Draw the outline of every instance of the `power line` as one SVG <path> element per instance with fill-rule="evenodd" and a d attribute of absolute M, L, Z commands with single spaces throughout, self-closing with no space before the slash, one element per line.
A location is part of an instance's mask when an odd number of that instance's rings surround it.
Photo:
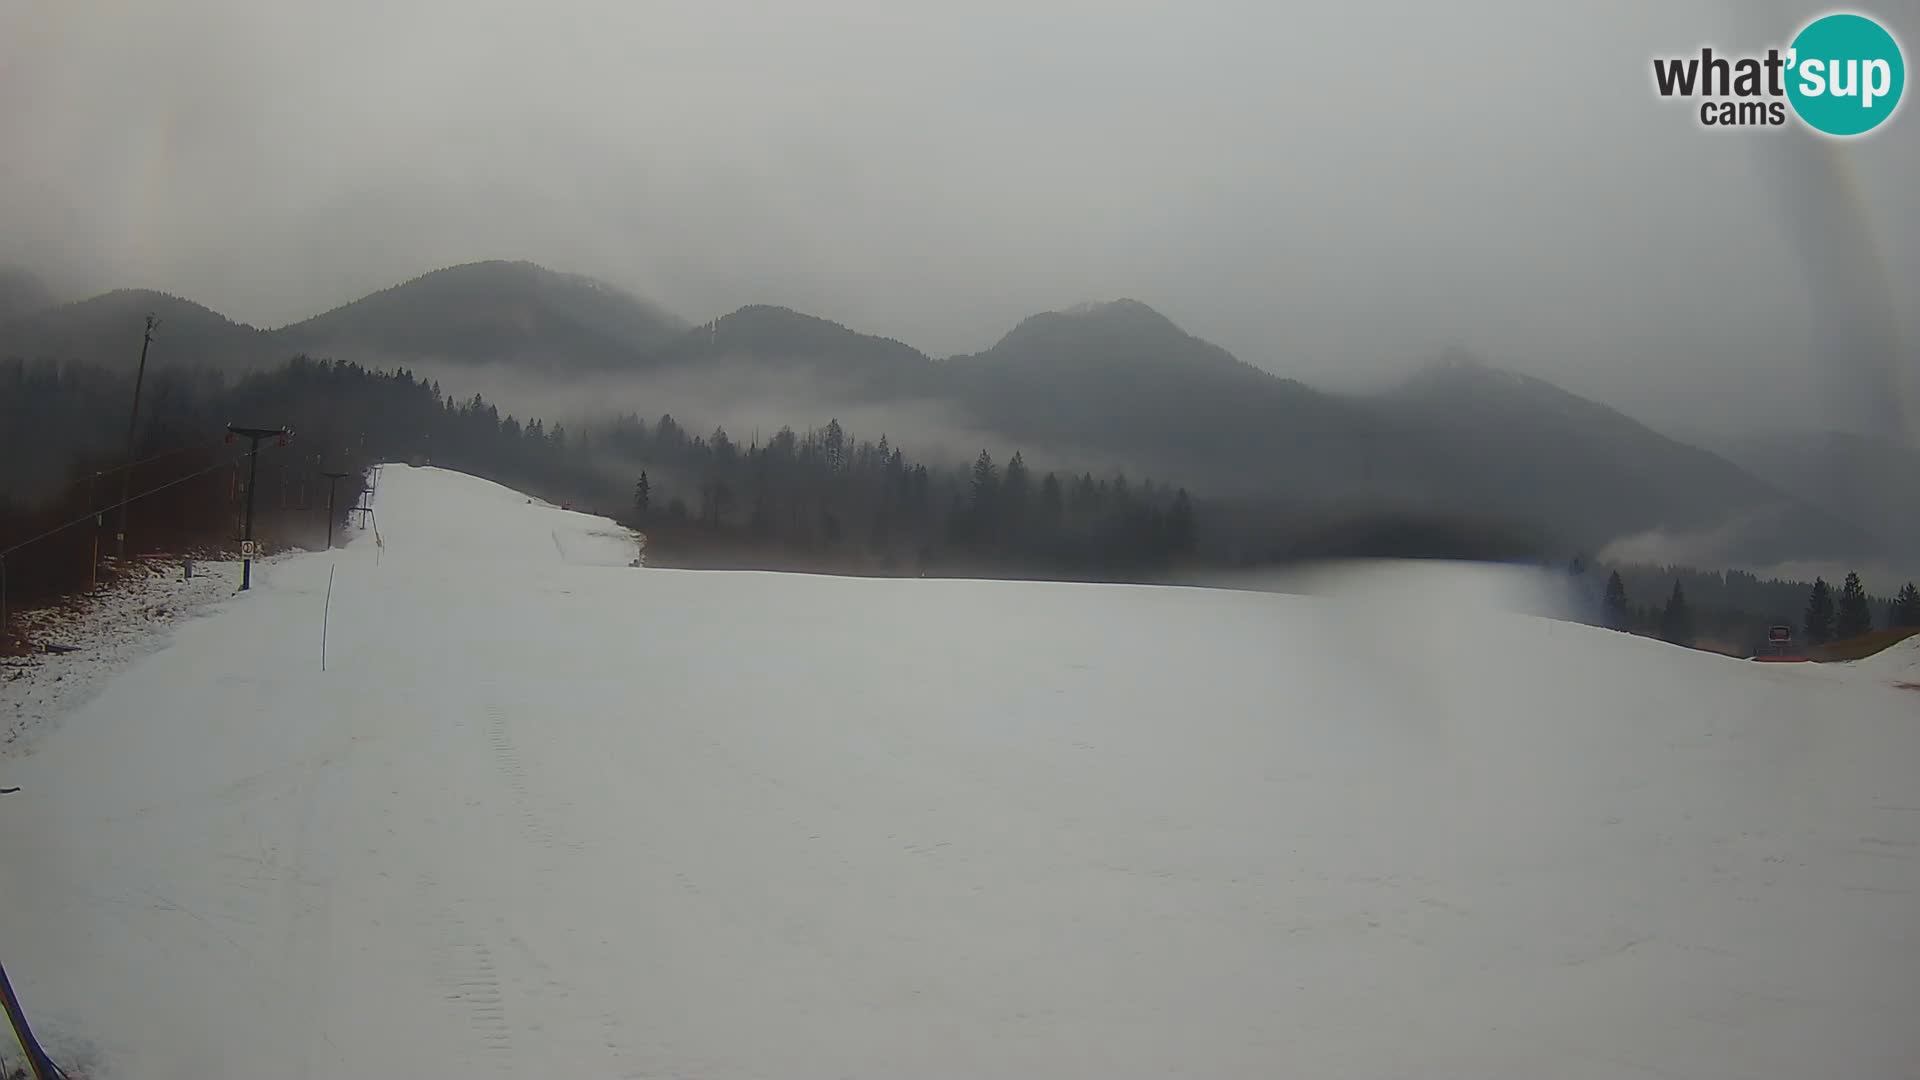
<path fill-rule="evenodd" d="M 206 450 L 210 444 L 195 444 L 182 446 L 160 452 L 139 460 L 95 470 L 89 478 L 101 478 L 118 472 L 122 470 L 136 468 L 171 456 L 196 450 Z M 73 486 L 77 486 L 80 481 L 74 481 Z"/>
<path fill-rule="evenodd" d="M 7 603 L 6 558 L 13 553 L 37 542 L 96 519 L 106 511 L 123 507 L 128 504 L 237 462 L 235 458 L 227 461 L 219 461 L 203 469 L 160 485 L 129 497 L 118 504 L 94 510 L 79 518 L 0 550 L 0 633 L 9 625 Z"/>
<path fill-rule="evenodd" d="M 0 549 L 0 559 L 20 549 L 69 529 L 88 522 L 97 516 L 211 472 L 237 463 L 240 458 L 235 457 L 219 461 L 205 468 L 131 496 L 120 502 L 97 508 L 80 517 L 4 549 Z"/>
<path fill-rule="evenodd" d="M 70 490 L 83 484 L 97 482 L 125 470 L 133 469 L 184 453 L 214 448 L 219 445 L 203 443 L 179 446 L 159 452 L 139 460 L 105 467 L 88 472 L 85 476 L 70 481 L 62 490 Z"/>

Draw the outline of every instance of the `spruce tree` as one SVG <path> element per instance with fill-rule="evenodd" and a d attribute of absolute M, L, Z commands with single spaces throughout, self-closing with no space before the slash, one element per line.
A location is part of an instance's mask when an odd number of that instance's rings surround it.
<path fill-rule="evenodd" d="M 1869 632 L 1872 628 L 1871 610 L 1859 576 L 1856 572 L 1850 572 L 1844 580 L 1837 608 L 1836 628 L 1837 638 L 1842 640 L 1852 638 Z"/>
<path fill-rule="evenodd" d="M 1017 527 L 1025 509 L 1030 482 L 1030 473 L 1020 452 L 1016 450 L 1006 465 L 1001 484 L 1002 505 L 1007 526 Z"/>
<path fill-rule="evenodd" d="M 984 516 L 988 513 L 994 500 L 997 484 L 997 470 L 988 451 L 983 448 L 972 468 L 970 493 L 973 510 L 978 514 Z"/>
<path fill-rule="evenodd" d="M 836 419 L 831 419 L 825 432 L 823 444 L 827 467 L 830 472 L 840 472 L 846 467 L 846 439 L 843 428 Z"/>
<path fill-rule="evenodd" d="M 633 504 L 637 516 L 643 518 L 647 515 L 650 507 L 650 483 L 646 471 L 642 470 L 633 490 Z"/>
<path fill-rule="evenodd" d="M 1803 627 L 1807 644 L 1812 645 L 1824 644 L 1833 640 L 1835 625 L 1834 604 L 1830 585 L 1818 576 L 1811 590 L 1803 621 Z"/>
<path fill-rule="evenodd" d="M 1604 624 L 1610 628 L 1623 631 L 1629 628 L 1631 617 L 1625 585 L 1618 571 L 1613 571 L 1607 581 L 1603 602 L 1603 612 Z"/>
<path fill-rule="evenodd" d="M 1694 638 L 1693 620 L 1680 583 L 1677 579 L 1661 616 L 1661 639 L 1677 645 L 1691 645 Z"/>
<path fill-rule="evenodd" d="M 1920 627 L 1920 591 L 1913 582 L 1907 582 L 1898 594 L 1893 607 L 1893 625 L 1901 628 Z"/>
<path fill-rule="evenodd" d="M 1043 520 L 1049 525 L 1056 523 L 1063 513 L 1063 498 L 1061 485 L 1055 473 L 1048 472 L 1043 479 L 1041 487 L 1040 508 Z"/>

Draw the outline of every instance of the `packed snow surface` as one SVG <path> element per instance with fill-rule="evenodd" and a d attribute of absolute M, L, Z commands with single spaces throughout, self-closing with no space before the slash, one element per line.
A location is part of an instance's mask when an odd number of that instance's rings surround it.
<path fill-rule="evenodd" d="M 1909 684 L 1920 683 L 1920 636 L 1913 636 L 1900 641 L 1880 652 L 1845 665 L 1846 669 L 1883 681 L 1905 682 Z"/>
<path fill-rule="evenodd" d="M 1894 1077 L 1920 1066 L 1920 696 L 1858 673 L 1745 663 L 1461 601 L 1490 572 L 1439 566 L 1353 572 L 1364 587 L 1309 597 L 1202 589 L 683 572 L 632 567 L 632 541 L 613 525 L 447 471 L 387 466 L 377 488 L 379 538 L 267 565 L 255 586 L 109 678 L 0 775 L 23 791 L 0 798 L 0 958 L 55 1057 L 99 1077 L 1624 1077 Z M 326 672 L 319 664 L 330 572 Z"/>

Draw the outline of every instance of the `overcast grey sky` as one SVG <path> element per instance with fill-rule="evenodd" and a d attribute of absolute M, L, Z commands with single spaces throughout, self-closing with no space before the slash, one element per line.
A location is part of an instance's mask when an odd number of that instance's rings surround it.
<path fill-rule="evenodd" d="M 479 258 L 523 258 L 616 281 L 697 321 L 749 302 L 783 303 L 944 354 L 982 349 L 1025 314 L 1089 299 L 1135 296 L 1259 366 L 1329 386 L 1375 381 L 1455 344 L 1659 421 L 1866 417 L 1885 396 L 1861 366 L 1914 361 L 1920 268 L 1920 119 L 1910 102 L 1880 134 L 1839 147 L 1795 131 L 1705 132 L 1690 106 L 1655 98 L 1648 69 L 1653 54 L 1780 45 L 1815 9 L 1766 2 L 1346 4 L 1057 2 L 642 3 L 636 0 L 71 3 L 0 0 L 0 257 L 31 267 L 70 294 L 123 285 L 165 288 L 261 326 L 294 320 L 435 267 Z M 1920 2 L 1882 2 L 1868 9 L 1916 51 Z"/>

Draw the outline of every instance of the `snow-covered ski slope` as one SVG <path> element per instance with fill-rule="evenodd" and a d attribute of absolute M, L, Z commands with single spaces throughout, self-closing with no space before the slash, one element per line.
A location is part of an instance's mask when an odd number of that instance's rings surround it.
<path fill-rule="evenodd" d="M 638 570 L 618 528 L 453 472 L 387 466 L 378 487 L 380 537 L 266 566 L 256 587 L 115 677 L 0 777 L 25 789 L 0 800 L 0 956 L 55 1054 L 102 1077 L 1642 1077 L 1896 1077 L 1920 1068 L 1920 697 L 1858 672 L 1743 663 L 1457 602 L 1469 571 L 1427 567 L 1349 599 L 1190 589 Z M 334 570 L 328 671 L 318 665 L 328 569 Z"/>

